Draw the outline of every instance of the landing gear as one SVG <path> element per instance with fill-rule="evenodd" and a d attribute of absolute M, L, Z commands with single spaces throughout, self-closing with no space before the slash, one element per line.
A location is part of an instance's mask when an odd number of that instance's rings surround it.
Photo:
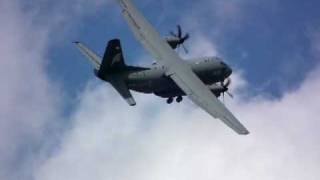
<path fill-rule="evenodd" d="M 180 103 L 183 99 L 183 97 L 181 96 L 177 96 L 175 100 L 176 100 L 177 103 Z M 168 103 L 166 104 L 170 104 L 174 101 L 174 97 L 169 97 L 166 102 Z"/>
<path fill-rule="evenodd" d="M 178 96 L 176 99 L 176 102 L 179 103 L 183 100 L 183 97 L 182 96 Z"/>
<path fill-rule="evenodd" d="M 167 99 L 167 104 L 171 104 L 173 101 L 173 97 L 171 97 Z"/>

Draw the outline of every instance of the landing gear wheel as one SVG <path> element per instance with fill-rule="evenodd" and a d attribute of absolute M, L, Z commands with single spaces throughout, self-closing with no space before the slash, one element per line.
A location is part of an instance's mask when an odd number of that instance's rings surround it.
<path fill-rule="evenodd" d="M 176 99 L 176 102 L 179 103 L 183 100 L 183 97 L 182 96 L 178 96 Z"/>
<path fill-rule="evenodd" d="M 167 104 L 171 104 L 173 102 L 173 98 L 171 97 L 167 99 Z"/>

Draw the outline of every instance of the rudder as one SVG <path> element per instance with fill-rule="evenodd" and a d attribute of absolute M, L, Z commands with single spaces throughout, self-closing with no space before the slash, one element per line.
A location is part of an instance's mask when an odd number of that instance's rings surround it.
<path fill-rule="evenodd" d="M 126 67 L 123 56 L 120 40 L 118 39 L 114 39 L 109 41 L 104 54 L 101 65 L 99 70 L 99 74 L 103 76 L 104 76 L 111 73 L 116 73 L 122 71 Z"/>

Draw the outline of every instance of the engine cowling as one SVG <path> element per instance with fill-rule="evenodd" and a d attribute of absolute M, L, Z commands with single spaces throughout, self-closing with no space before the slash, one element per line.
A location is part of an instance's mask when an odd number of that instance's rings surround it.
<path fill-rule="evenodd" d="M 169 45 L 170 45 L 172 49 L 176 49 L 180 42 L 180 39 L 176 37 L 168 37 L 164 40 L 166 40 Z"/>
<path fill-rule="evenodd" d="M 227 90 L 223 87 L 216 84 L 211 84 L 213 85 L 208 86 L 212 93 L 217 97 L 219 97 L 221 94 L 222 93 Z"/>

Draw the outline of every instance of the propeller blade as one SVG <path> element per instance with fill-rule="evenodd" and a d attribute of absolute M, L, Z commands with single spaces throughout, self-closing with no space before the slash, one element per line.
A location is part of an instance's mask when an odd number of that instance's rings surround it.
<path fill-rule="evenodd" d="M 180 54 L 180 45 L 177 45 L 177 48 L 176 48 L 179 54 Z"/>
<path fill-rule="evenodd" d="M 224 90 L 222 93 L 223 99 L 224 101 L 224 94 L 227 93 L 227 95 L 231 97 L 232 98 L 234 98 L 233 94 L 232 94 L 229 92 L 227 91 L 229 90 L 228 87 L 231 83 L 231 79 L 229 78 L 224 81 L 221 81 L 220 83 L 222 88 L 223 86 Z"/>
<path fill-rule="evenodd" d="M 182 46 L 186 54 L 188 54 L 189 51 L 188 50 L 183 44 L 186 40 L 190 38 L 190 37 L 189 33 L 186 33 L 182 38 L 182 29 L 180 25 L 177 25 L 177 31 L 176 33 L 172 31 L 169 32 L 171 36 L 176 37 L 174 38 L 178 38 L 173 40 L 175 41 L 177 50 L 179 51 L 179 48 Z"/>
<path fill-rule="evenodd" d="M 183 43 L 182 46 L 186 54 L 188 54 L 189 51 L 188 50 L 184 45 Z"/>
<path fill-rule="evenodd" d="M 222 82 L 222 86 L 226 88 L 228 88 L 231 83 L 231 79 L 229 78 L 227 79 L 225 80 L 227 81 Z"/>
<path fill-rule="evenodd" d="M 185 36 L 180 39 L 180 43 L 183 44 L 188 38 L 189 40 L 189 34 L 186 34 Z"/>
<path fill-rule="evenodd" d="M 189 33 L 187 33 L 183 38 L 184 41 L 190 38 Z"/>
<path fill-rule="evenodd" d="M 182 37 L 182 33 L 181 26 L 179 25 L 177 25 L 178 33 L 177 35 L 180 39 Z"/>
<path fill-rule="evenodd" d="M 226 91 L 227 94 L 233 99 L 234 98 L 233 94 L 229 93 L 231 92 Z"/>

